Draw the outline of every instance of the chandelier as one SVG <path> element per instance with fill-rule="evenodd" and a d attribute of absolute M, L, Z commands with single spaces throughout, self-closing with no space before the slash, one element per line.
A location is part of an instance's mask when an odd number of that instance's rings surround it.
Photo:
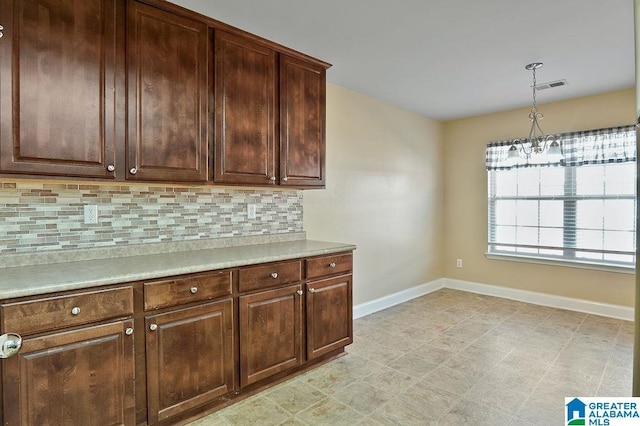
<path fill-rule="evenodd" d="M 539 120 L 543 120 L 543 114 L 538 111 L 536 100 L 536 70 L 542 67 L 543 63 L 535 62 L 525 66 L 525 69 L 532 71 L 533 77 L 533 102 L 529 117 L 531 125 L 528 138 L 524 139 L 514 139 L 508 151 L 508 156 L 509 160 L 516 160 L 520 158 L 520 152 L 522 152 L 528 161 L 532 154 L 546 154 L 547 160 L 558 160 L 562 159 L 562 152 L 559 144 L 554 135 L 545 135 L 539 124 Z"/>

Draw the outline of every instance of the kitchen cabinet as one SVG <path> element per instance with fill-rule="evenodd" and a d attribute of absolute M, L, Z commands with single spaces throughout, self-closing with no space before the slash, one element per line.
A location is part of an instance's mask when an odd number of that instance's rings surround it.
<path fill-rule="evenodd" d="M 240 386 L 244 387 L 273 375 L 300 365 L 302 360 L 301 344 L 302 340 L 302 294 L 301 285 L 297 284 L 258 293 L 240 296 L 239 301 L 240 346 Z"/>
<path fill-rule="evenodd" d="M 310 360 L 347 345 L 353 343 L 352 316 L 352 254 L 342 254 L 334 256 L 324 256 L 307 260 L 307 278 L 313 278 L 306 283 L 306 322 L 307 344 L 307 356 Z"/>
<path fill-rule="evenodd" d="M 208 29 L 205 23 L 132 0 L 127 3 L 128 22 L 127 29 L 128 122 L 126 178 L 132 180 L 189 181 L 206 181 L 208 174 L 208 91 L 207 87 L 208 59 Z"/>
<path fill-rule="evenodd" d="M 0 172 L 58 176 L 71 176 L 110 179 L 115 178 L 116 145 L 122 136 L 121 129 L 116 126 L 124 120 L 118 109 L 123 81 L 118 72 L 122 47 L 120 43 L 124 29 L 123 4 L 117 0 L 0 0 L 0 16 L 4 35 L 0 42 Z"/>
<path fill-rule="evenodd" d="M 215 146 L 214 179 L 216 183 L 249 184 L 255 185 L 276 184 L 277 139 L 276 130 L 277 108 L 276 102 L 277 96 L 277 53 L 270 48 L 249 39 L 220 30 L 215 32 L 215 132 L 216 138 Z"/>
<path fill-rule="evenodd" d="M 352 342 L 352 256 L 349 251 L 335 254 L 298 258 L 157 278 L 125 284 L 117 284 L 86 290 L 74 290 L 46 295 L 0 300 L 0 332 L 21 334 L 23 346 L 15 355 L 0 361 L 1 402 L 0 423 L 8 425 L 84 424 L 115 425 L 171 425 L 195 419 L 201 413 L 210 412 L 344 353 L 344 347 Z M 0 335 L 0 353 L 10 349 Z"/>
<path fill-rule="evenodd" d="M 147 424 L 154 424 L 210 402 L 234 390 L 234 338 L 232 290 L 232 270 L 221 270 L 143 282 L 146 338 L 145 362 L 146 368 Z"/>
<path fill-rule="evenodd" d="M 285 186 L 304 187 L 325 187 L 325 139 L 326 67 L 319 64 L 282 54 L 280 58 L 280 184 Z"/>
<path fill-rule="evenodd" d="M 300 365 L 303 360 L 302 344 L 303 320 L 303 292 L 301 286 L 303 275 L 303 262 L 297 259 L 274 263 L 250 266 L 240 269 L 238 275 L 238 289 L 241 294 L 239 298 L 240 366 L 240 386 L 244 387 L 286 370 Z"/>
<path fill-rule="evenodd" d="M 131 286 L 100 291 L 75 293 L 67 295 L 4 303 L 0 306 L 3 333 L 11 332 L 23 335 L 22 347 L 19 353 L 2 361 L 2 404 L 4 425 L 135 425 L 134 361 L 133 322 L 129 317 L 133 312 L 133 300 Z"/>
<path fill-rule="evenodd" d="M 0 42 L 0 175 L 12 174 L 91 178 L 130 181 L 189 182 L 258 186 L 280 185 L 301 188 L 321 188 L 325 186 L 325 74 L 329 64 L 162 0 L 0 0 L 0 11 L 4 36 Z"/>
<path fill-rule="evenodd" d="M 233 306 L 231 298 L 220 301 L 207 303 L 199 306 L 176 310 L 146 317 L 146 350 L 148 423 L 153 424 L 214 400 L 232 391 L 234 387 L 233 326 Z"/>

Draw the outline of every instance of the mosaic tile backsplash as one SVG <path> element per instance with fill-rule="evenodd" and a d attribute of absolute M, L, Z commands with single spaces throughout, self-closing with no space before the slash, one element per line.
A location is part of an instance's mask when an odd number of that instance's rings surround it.
<path fill-rule="evenodd" d="M 247 236 L 294 233 L 303 231 L 302 190 L 263 190 L 196 187 L 132 186 L 111 185 L 55 184 L 20 182 L 0 183 L 0 253 L 21 253 L 151 243 Z M 98 224 L 84 224 L 84 208 L 86 204 L 98 206 Z M 246 204 L 256 204 L 256 219 L 248 219 Z"/>

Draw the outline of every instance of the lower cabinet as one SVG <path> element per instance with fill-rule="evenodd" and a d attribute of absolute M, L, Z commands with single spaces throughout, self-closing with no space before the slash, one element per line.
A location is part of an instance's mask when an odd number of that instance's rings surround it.
<path fill-rule="evenodd" d="M 229 298 L 224 300 L 146 317 L 146 357 L 148 423 L 153 424 L 209 402 L 232 391 L 234 387 L 233 326 L 233 300 Z"/>
<path fill-rule="evenodd" d="M 353 339 L 352 324 L 352 274 L 332 278 L 308 282 L 306 286 L 307 290 L 306 328 L 307 334 L 307 359 L 313 359 L 352 343 Z"/>
<path fill-rule="evenodd" d="M 302 335 L 302 298 L 303 292 L 299 284 L 239 297 L 240 348 L 240 383 L 242 387 L 249 385 L 272 375 L 300 365 L 302 353 L 301 349 Z"/>
<path fill-rule="evenodd" d="M 13 357 L 2 360 L 3 425 L 41 426 L 46 425 L 135 425 L 134 363 L 133 320 L 125 320 L 68 331 L 58 332 L 37 337 L 25 337 L 20 352 Z"/>
<path fill-rule="evenodd" d="M 0 333 L 22 336 L 22 348 L 0 361 L 1 402 L 0 423 L 6 426 L 74 425 L 129 426 L 138 424 L 169 425 L 192 420 L 200 413 L 224 406 L 288 376 L 310 368 L 315 364 L 339 355 L 352 340 L 352 257 L 349 252 L 334 255 L 305 258 L 153 279 L 149 281 L 12 299 L 0 300 Z M 17 349 L 3 344 L 2 349 Z"/>

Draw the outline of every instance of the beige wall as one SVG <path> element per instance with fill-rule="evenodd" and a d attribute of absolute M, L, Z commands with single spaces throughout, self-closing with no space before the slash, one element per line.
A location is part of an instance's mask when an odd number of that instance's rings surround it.
<path fill-rule="evenodd" d="M 354 243 L 359 247 L 354 254 L 354 305 L 365 302 L 443 277 L 442 261 L 443 167 L 444 162 L 442 124 L 436 121 L 332 84 L 327 84 L 327 185 L 325 190 L 304 191 L 304 227 L 309 239 Z"/>
<path fill-rule="evenodd" d="M 444 249 L 444 273 L 446 277 L 487 284 L 496 285 L 620 305 L 634 306 L 634 275 L 555 266 L 487 259 L 485 255 L 487 244 L 487 177 L 484 163 L 486 143 L 492 141 L 524 136 L 528 133 L 528 108 L 515 110 L 452 121 L 445 123 L 445 170 L 444 201 L 445 220 Z M 635 122 L 635 89 L 629 89 L 605 94 L 539 106 L 545 117 L 541 125 L 546 134 L 631 124 Z M 456 258 L 463 258 L 463 269 L 455 267 Z"/>

